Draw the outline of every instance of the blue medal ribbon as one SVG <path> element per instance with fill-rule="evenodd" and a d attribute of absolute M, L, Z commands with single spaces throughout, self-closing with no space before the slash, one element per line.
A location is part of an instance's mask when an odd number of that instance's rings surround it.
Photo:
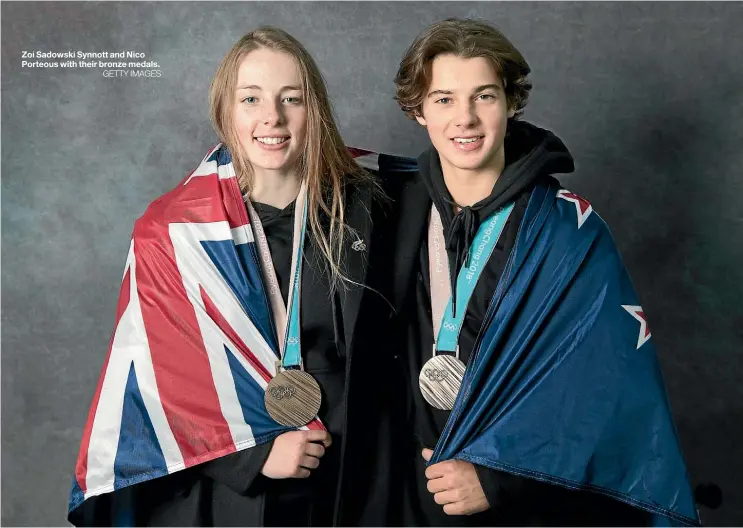
<path fill-rule="evenodd" d="M 511 204 L 495 212 L 481 224 L 470 247 L 466 264 L 459 272 L 456 284 L 456 296 L 458 301 L 456 307 L 456 311 L 454 315 L 451 304 L 451 292 L 449 287 L 448 300 L 442 317 L 435 344 L 434 355 L 440 352 L 449 352 L 458 354 L 458 340 L 464 320 L 467 307 L 483 269 L 494 249 L 514 206 L 512 202 Z M 429 248 L 429 252 L 437 250 L 444 253 L 443 259 L 447 259 L 444 249 L 440 245 L 436 248 Z M 433 295 L 434 281 L 432 276 L 432 304 L 437 296 Z M 444 281 L 442 287 L 448 287 L 448 281 Z M 437 255 L 438 259 L 442 259 L 441 255 Z"/>
<path fill-rule="evenodd" d="M 292 276 L 292 281 L 287 315 L 288 323 L 286 328 L 285 341 L 285 348 L 282 360 L 282 369 L 301 367 L 302 362 L 301 351 L 300 325 L 299 318 L 301 275 L 303 250 L 306 228 L 308 205 L 308 200 L 304 200 L 302 215 L 302 221 L 297 255 L 295 261 L 295 265 Z"/>

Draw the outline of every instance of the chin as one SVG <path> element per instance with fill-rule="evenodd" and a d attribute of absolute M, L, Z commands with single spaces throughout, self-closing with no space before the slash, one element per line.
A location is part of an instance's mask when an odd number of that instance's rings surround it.
<path fill-rule="evenodd" d="M 449 164 L 454 167 L 460 170 L 476 170 L 482 168 L 484 160 L 482 156 L 472 157 L 466 157 L 459 155 L 453 156 L 448 159 Z"/>
<path fill-rule="evenodd" d="M 452 165 L 461 171 L 478 171 L 482 169 L 483 168 L 481 164 L 465 164 L 461 163 L 459 164 L 454 164 Z"/>
<path fill-rule="evenodd" d="M 291 165 L 286 163 L 263 163 L 259 165 L 263 170 L 272 171 L 285 172 L 290 169 Z"/>
<path fill-rule="evenodd" d="M 256 162 L 262 166 L 267 169 L 279 170 L 290 165 L 289 161 L 284 154 L 274 156 L 268 155 L 268 156 L 264 153 L 256 153 L 255 158 Z"/>

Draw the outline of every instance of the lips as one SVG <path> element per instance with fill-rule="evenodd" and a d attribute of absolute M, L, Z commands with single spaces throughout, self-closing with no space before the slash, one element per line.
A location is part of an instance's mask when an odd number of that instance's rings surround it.
<path fill-rule="evenodd" d="M 475 135 L 473 136 L 459 136 L 452 138 L 452 140 L 458 143 L 468 143 L 473 142 L 484 137 L 483 135 Z"/>
<path fill-rule="evenodd" d="M 467 137 L 460 136 L 453 138 L 450 140 L 455 148 L 460 151 L 468 152 L 475 151 L 481 148 L 484 144 L 484 136 L 480 135 L 475 136 L 465 136 Z"/>
<path fill-rule="evenodd" d="M 278 145 L 283 143 L 289 140 L 291 136 L 257 136 L 253 138 L 260 143 L 266 145 Z"/>
<path fill-rule="evenodd" d="M 291 140 L 291 136 L 287 135 L 269 135 L 265 136 L 254 136 L 254 144 L 264 151 L 283 151 L 289 147 Z"/>

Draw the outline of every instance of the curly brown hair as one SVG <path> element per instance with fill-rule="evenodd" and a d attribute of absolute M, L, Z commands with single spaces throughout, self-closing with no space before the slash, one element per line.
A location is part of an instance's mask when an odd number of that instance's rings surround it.
<path fill-rule="evenodd" d="M 430 83 L 430 64 L 437 55 L 450 54 L 465 58 L 485 57 L 491 60 L 504 85 L 509 109 L 515 112 L 514 118 L 520 117 L 527 102 L 532 85 L 527 77 L 531 70 L 525 59 L 512 43 L 496 28 L 485 22 L 469 19 L 450 18 L 433 24 L 418 36 L 406 52 L 395 78 L 396 90 L 395 98 L 406 115 L 412 119 L 421 115 L 423 101 Z"/>

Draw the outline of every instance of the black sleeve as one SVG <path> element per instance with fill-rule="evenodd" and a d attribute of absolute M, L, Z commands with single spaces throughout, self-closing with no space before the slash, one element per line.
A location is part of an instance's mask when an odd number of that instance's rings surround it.
<path fill-rule="evenodd" d="M 142 526 L 146 525 L 189 526 L 203 526 L 205 521 L 202 515 L 211 508 L 215 485 L 219 484 L 242 496 L 254 496 L 260 494 L 264 488 L 260 471 L 273 445 L 272 441 L 170 474 L 88 499 L 68 515 L 68 521 L 75 526 Z M 208 484 L 208 478 L 216 484 Z"/>
<path fill-rule="evenodd" d="M 509 510 L 514 505 L 524 500 L 529 491 L 535 487 L 536 482 L 527 478 L 479 465 L 474 465 L 483 490 L 490 506 L 491 511 L 495 513 Z"/>
<path fill-rule="evenodd" d="M 197 465 L 176 472 L 119 489 L 112 492 L 89 498 L 77 508 L 68 514 L 68 521 L 75 526 L 148 526 L 161 524 L 175 526 L 200 526 L 201 480 L 206 480 L 197 471 Z"/>
<path fill-rule="evenodd" d="M 490 505 L 490 516 L 499 521 L 499 525 L 595 526 L 650 526 L 649 513 L 610 497 L 586 490 L 572 490 L 556 484 L 551 484 L 493 469 L 484 466 L 474 465 L 486 497 Z"/>
<path fill-rule="evenodd" d="M 260 476 L 260 472 L 274 444 L 274 440 L 270 441 L 217 459 L 200 465 L 202 474 L 223 485 L 227 486 L 240 495 L 252 495 L 256 490 L 256 482 Z"/>

